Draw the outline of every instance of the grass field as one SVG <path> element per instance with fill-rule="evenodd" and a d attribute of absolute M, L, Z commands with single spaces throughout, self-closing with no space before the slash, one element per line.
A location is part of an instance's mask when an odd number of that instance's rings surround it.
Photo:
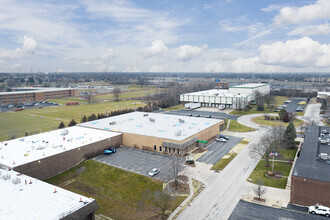
<path fill-rule="evenodd" d="M 231 154 L 229 158 L 224 158 L 218 161 L 211 169 L 212 170 L 223 170 L 237 155 L 237 153 L 232 153 L 234 154 Z"/>
<path fill-rule="evenodd" d="M 264 116 L 262 116 L 258 117 L 252 118 L 252 121 L 255 123 L 268 126 L 280 126 L 287 127 L 289 123 L 286 123 L 282 121 L 278 121 L 266 120 L 265 121 Z M 300 125 L 304 124 L 304 121 L 303 121 L 299 119 L 295 119 L 294 121 L 294 125 L 296 126 L 300 126 Z"/>
<path fill-rule="evenodd" d="M 228 131 L 237 132 L 250 132 L 255 131 L 255 129 L 241 124 L 234 120 L 230 120 Z"/>
<path fill-rule="evenodd" d="M 157 94 L 159 92 L 156 90 L 150 90 L 140 91 L 138 90 L 136 91 L 122 92 L 119 97 L 119 99 L 128 99 L 142 97 L 149 95 Z M 108 100 L 112 100 L 115 99 L 114 95 L 112 94 L 106 94 L 104 95 L 100 95 L 93 97 L 96 99 Z"/>
<path fill-rule="evenodd" d="M 55 99 L 47 100 L 50 102 L 57 103 L 63 105 L 64 105 L 69 102 L 79 102 L 80 105 L 84 104 L 88 104 L 88 101 L 84 99 L 82 99 L 78 97 L 65 97 L 67 98 Z M 98 100 L 91 100 L 91 104 L 96 103 L 102 102 Z"/>
<path fill-rule="evenodd" d="M 175 111 L 183 109 L 184 109 L 186 108 L 182 105 L 175 105 L 177 106 L 172 106 L 167 108 L 163 108 L 162 110 L 167 111 Z"/>
<path fill-rule="evenodd" d="M 260 178 L 265 186 L 267 186 L 285 189 L 287 182 L 287 178 L 290 172 L 292 165 L 291 163 L 283 162 L 274 162 L 274 171 L 276 172 L 280 172 L 283 176 L 282 178 L 278 179 L 272 179 L 265 176 L 266 172 L 272 169 L 271 165 L 272 163 L 273 162 L 269 161 L 270 166 L 266 168 L 266 161 L 264 160 L 260 160 L 258 164 L 254 170 L 251 174 L 249 178 L 251 179 L 254 184 L 258 184 L 258 179 Z M 280 155 L 284 157 L 280 160 L 284 161 L 293 160 L 296 154 L 297 150 L 297 148 L 293 149 L 281 149 L 278 151 Z"/>
<path fill-rule="evenodd" d="M 141 209 L 140 205 L 146 192 L 152 192 L 162 190 L 162 182 L 137 174 L 106 165 L 92 160 L 87 160 L 77 166 L 54 177 L 47 180 L 48 183 L 54 184 L 71 191 L 81 194 L 85 196 L 94 198 L 98 204 L 99 208 L 95 213 L 104 215 L 115 219 L 145 219 L 154 215 L 154 213 L 147 209 Z M 171 205 L 171 210 L 174 210 L 176 206 L 180 204 L 186 197 L 177 197 Z M 79 174 L 75 171 L 81 167 L 85 167 L 85 170 Z"/>
<path fill-rule="evenodd" d="M 42 131 L 48 131 L 58 127 L 59 123 L 62 121 L 67 125 L 71 119 L 75 119 L 79 123 L 83 115 L 89 116 L 94 113 L 95 114 L 109 112 L 114 111 L 112 110 L 135 108 L 135 104 L 133 103 L 137 102 L 136 107 L 145 106 L 145 104 L 132 100 L 127 101 L 111 102 L 105 102 L 87 105 L 69 106 L 62 106 L 50 107 L 39 109 L 28 109 L 23 111 L 17 112 L 11 112 L 1 113 L 0 116 L 1 125 L 0 128 L 0 140 L 2 141 L 7 140 L 10 136 L 14 135 L 18 137 L 24 136 L 25 132 L 28 131 L 38 129 L 42 129 Z"/>

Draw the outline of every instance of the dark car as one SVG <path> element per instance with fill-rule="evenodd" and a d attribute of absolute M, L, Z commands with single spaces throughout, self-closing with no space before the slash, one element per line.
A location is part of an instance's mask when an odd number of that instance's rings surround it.
<path fill-rule="evenodd" d="M 110 155 L 111 154 L 116 153 L 116 149 L 114 148 L 109 148 L 111 149 L 104 150 L 104 154 L 106 155 Z"/>
<path fill-rule="evenodd" d="M 211 115 L 207 115 L 206 118 L 211 118 L 212 116 Z"/>
<path fill-rule="evenodd" d="M 196 115 L 194 116 L 196 117 L 200 117 L 200 115 L 198 114 Z"/>
<path fill-rule="evenodd" d="M 225 135 L 220 135 L 219 138 L 223 138 L 227 140 L 229 140 L 229 137 Z"/>

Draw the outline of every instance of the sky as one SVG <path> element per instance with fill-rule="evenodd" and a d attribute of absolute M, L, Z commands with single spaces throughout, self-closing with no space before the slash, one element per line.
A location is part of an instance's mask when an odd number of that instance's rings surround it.
<path fill-rule="evenodd" d="M 330 0 L 217 0 L 138 0 L 134 1 L 124 0 L 34 0 L 0 0 L 0 72 L 236 72 L 242 73 L 247 72 L 330 72 Z"/>

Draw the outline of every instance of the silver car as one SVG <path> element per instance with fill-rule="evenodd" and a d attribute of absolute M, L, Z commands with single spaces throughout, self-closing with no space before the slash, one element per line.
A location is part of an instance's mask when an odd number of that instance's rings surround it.
<path fill-rule="evenodd" d="M 148 175 L 152 177 L 158 174 L 160 171 L 158 168 L 153 168 L 153 169 L 149 171 Z"/>

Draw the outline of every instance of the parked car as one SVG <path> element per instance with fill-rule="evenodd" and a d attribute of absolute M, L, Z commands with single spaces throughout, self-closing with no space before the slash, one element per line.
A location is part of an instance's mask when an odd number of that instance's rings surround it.
<path fill-rule="evenodd" d="M 152 177 L 158 174 L 160 171 L 158 168 L 153 168 L 153 169 L 149 171 L 148 175 Z"/>
<path fill-rule="evenodd" d="M 189 117 L 194 116 L 192 114 L 188 114 Z"/>
<path fill-rule="evenodd" d="M 198 114 L 196 115 L 194 116 L 196 117 L 200 117 L 200 115 Z"/>
<path fill-rule="evenodd" d="M 278 112 L 279 110 L 280 109 L 276 108 L 272 111 L 274 112 Z"/>
<path fill-rule="evenodd" d="M 110 155 L 111 154 L 116 153 L 116 149 L 115 148 L 112 148 L 104 150 L 104 154 L 106 155 Z"/>
<path fill-rule="evenodd" d="M 214 141 L 221 142 L 227 142 L 227 140 L 223 138 L 218 138 Z"/>
<path fill-rule="evenodd" d="M 212 116 L 211 115 L 207 115 L 206 118 L 211 118 Z"/>
<path fill-rule="evenodd" d="M 220 105 L 219 108 L 220 110 L 224 110 L 225 109 L 225 105 Z"/>
<path fill-rule="evenodd" d="M 225 135 L 220 135 L 219 138 L 223 138 L 227 140 L 229 140 L 229 137 Z"/>
<path fill-rule="evenodd" d="M 289 100 L 287 100 L 283 103 L 288 104 L 292 102 Z"/>
<path fill-rule="evenodd" d="M 309 213 L 313 214 L 322 215 L 327 216 L 325 217 L 330 217 L 330 208 L 325 206 L 320 205 L 316 205 L 314 206 L 309 206 Z"/>

